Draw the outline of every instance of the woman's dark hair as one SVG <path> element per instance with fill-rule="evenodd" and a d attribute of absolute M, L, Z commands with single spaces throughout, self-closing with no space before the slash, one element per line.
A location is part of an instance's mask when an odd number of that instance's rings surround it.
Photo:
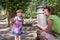
<path fill-rule="evenodd" d="M 54 14 L 55 10 L 52 6 L 47 6 L 43 8 L 48 10 L 48 12 L 51 12 L 51 14 Z"/>

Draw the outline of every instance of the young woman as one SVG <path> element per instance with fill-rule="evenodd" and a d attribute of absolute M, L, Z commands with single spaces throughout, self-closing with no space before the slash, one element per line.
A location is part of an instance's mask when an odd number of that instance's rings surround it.
<path fill-rule="evenodd" d="M 53 40 L 56 40 L 55 37 L 52 36 L 51 38 L 52 33 L 54 33 L 55 36 L 56 36 L 57 39 L 60 40 L 60 35 L 59 35 L 60 34 L 60 20 L 59 17 L 55 15 L 53 15 L 55 11 L 55 9 L 52 7 L 51 6 L 47 6 L 44 8 L 44 13 L 47 18 L 48 21 L 48 23 L 46 27 L 43 27 L 37 24 L 36 24 L 32 26 L 37 26 L 40 27 L 42 29 L 41 35 L 47 37 L 52 40 L 53 39 Z M 48 33 L 50 36 L 48 36 Z M 52 32 L 52 31 L 54 31 Z M 54 38 L 54 39 L 53 38 Z"/>

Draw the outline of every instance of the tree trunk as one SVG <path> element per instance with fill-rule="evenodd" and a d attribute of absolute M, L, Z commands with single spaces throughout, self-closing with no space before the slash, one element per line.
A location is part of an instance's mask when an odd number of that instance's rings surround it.
<path fill-rule="evenodd" d="M 15 15 L 11 9 L 7 10 L 8 14 L 7 12 L 8 16 L 8 27 L 10 27 L 10 23 L 11 17 L 12 19 Z"/>

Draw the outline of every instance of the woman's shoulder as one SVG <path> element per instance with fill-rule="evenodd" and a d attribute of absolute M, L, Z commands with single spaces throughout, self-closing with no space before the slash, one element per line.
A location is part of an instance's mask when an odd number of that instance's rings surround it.
<path fill-rule="evenodd" d="M 49 15 L 52 16 L 58 16 L 56 15 Z"/>
<path fill-rule="evenodd" d="M 48 17 L 55 17 L 55 18 L 59 16 L 55 15 L 51 15 Z"/>
<path fill-rule="evenodd" d="M 59 17 L 55 15 L 51 15 L 47 18 L 50 19 L 59 19 Z"/>

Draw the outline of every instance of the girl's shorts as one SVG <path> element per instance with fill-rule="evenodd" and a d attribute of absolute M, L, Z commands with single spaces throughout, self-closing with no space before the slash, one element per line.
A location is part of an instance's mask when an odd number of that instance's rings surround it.
<path fill-rule="evenodd" d="M 14 33 L 16 32 L 10 31 L 10 33 L 17 36 L 21 36 L 23 34 L 23 30 L 21 33 L 16 33 L 18 34 Z"/>

